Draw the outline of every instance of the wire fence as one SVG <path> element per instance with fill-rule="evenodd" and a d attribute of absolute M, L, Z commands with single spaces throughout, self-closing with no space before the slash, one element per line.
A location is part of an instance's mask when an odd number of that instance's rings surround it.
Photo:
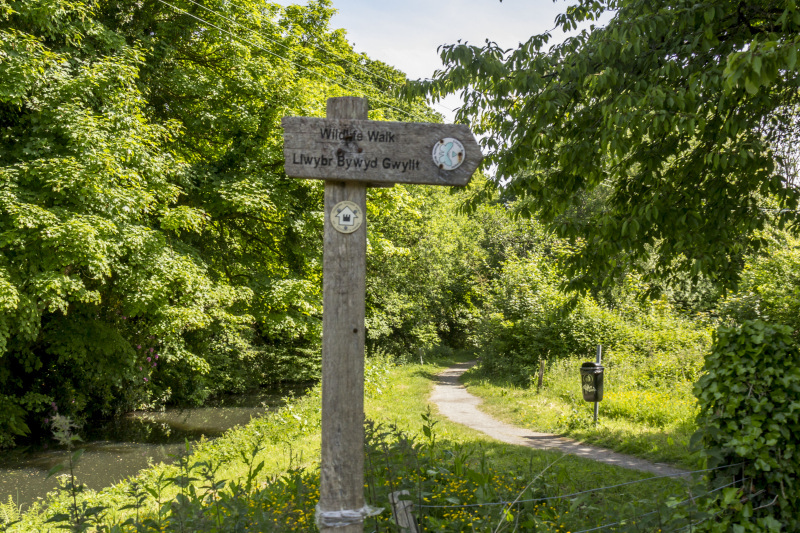
<path fill-rule="evenodd" d="M 508 510 L 516 509 L 516 515 L 518 519 L 522 505 L 528 503 L 542 503 L 560 500 L 573 499 L 585 495 L 619 488 L 644 483 L 673 478 L 686 478 L 718 471 L 735 469 L 744 466 L 744 461 L 733 464 L 678 473 L 662 475 L 559 495 L 536 498 L 518 499 L 511 501 L 502 500 L 498 501 L 478 503 L 445 505 L 415 504 L 414 506 L 421 514 L 420 518 L 424 518 L 425 510 L 442 509 L 465 509 L 481 507 L 487 507 L 506 506 Z M 629 525 L 662 515 L 668 509 L 656 509 L 651 511 L 589 528 L 573 531 L 573 533 L 589 533 L 602 531 L 615 527 Z M 730 482 L 696 494 L 689 493 L 689 497 L 669 506 L 673 509 L 698 502 L 697 501 L 730 487 L 743 486 L 748 478 L 733 472 L 734 479 Z M 715 514 L 704 517 L 668 531 L 672 533 L 692 531 L 694 527 L 719 516 L 723 510 Z"/>
<path fill-rule="evenodd" d="M 510 501 L 504 501 L 472 504 L 452 505 L 417 505 L 417 507 L 424 508 L 460 508 L 484 506 L 507 505 L 513 503 L 526 503 L 530 502 L 534 503 L 571 498 L 590 493 L 617 488 L 630 485 L 668 478 L 681 477 L 686 477 L 693 474 L 704 473 L 741 466 L 745 463 L 737 463 L 735 464 L 712 468 L 651 477 L 613 485 L 602 487 L 556 496 Z"/>
<path fill-rule="evenodd" d="M 744 478 L 742 479 L 738 479 L 728 484 L 721 486 L 702 494 L 685 499 L 675 505 L 677 507 L 694 501 L 699 498 L 701 498 L 729 487 L 734 486 L 739 483 L 744 483 Z M 619 521 L 598 526 L 593 528 L 576 531 L 575 533 L 587 533 L 595 531 L 599 531 L 603 529 L 607 529 L 614 526 L 629 523 L 632 519 L 624 519 Z M 660 511 L 656 510 L 632 518 L 635 519 L 640 519 L 657 514 Z M 693 524 L 696 525 L 708 519 L 705 519 Z M 678 531 L 684 530 L 684 528 L 677 530 Z"/>

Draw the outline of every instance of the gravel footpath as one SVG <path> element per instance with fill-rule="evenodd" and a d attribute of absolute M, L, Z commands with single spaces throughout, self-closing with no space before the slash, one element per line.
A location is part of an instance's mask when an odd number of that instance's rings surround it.
<path fill-rule="evenodd" d="M 459 381 L 460 376 L 476 362 L 459 363 L 439 374 L 430 399 L 438 408 L 441 414 L 453 421 L 484 433 L 493 438 L 506 443 L 525 446 L 538 449 L 560 450 L 566 453 L 621 467 L 652 473 L 658 475 L 673 475 L 687 472 L 664 464 L 654 463 L 635 457 L 614 452 L 553 434 L 534 432 L 502 422 L 480 411 L 477 407 L 483 400 L 470 394 Z"/>

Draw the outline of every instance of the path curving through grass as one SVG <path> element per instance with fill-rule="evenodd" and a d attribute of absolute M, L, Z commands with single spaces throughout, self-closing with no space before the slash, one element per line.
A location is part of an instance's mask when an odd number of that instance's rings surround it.
<path fill-rule="evenodd" d="M 438 408 L 441 414 L 452 421 L 474 429 L 502 442 L 539 449 L 558 450 L 573 455 L 620 467 L 662 475 L 674 475 L 688 472 L 665 464 L 657 463 L 586 444 L 554 434 L 534 432 L 502 422 L 481 411 L 478 407 L 482 400 L 468 392 L 459 380 L 462 374 L 474 365 L 475 361 L 457 364 L 438 374 L 430 399 Z"/>

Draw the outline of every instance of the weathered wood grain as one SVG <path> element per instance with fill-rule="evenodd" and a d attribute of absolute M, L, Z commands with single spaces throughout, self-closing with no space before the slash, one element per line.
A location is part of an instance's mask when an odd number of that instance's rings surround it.
<path fill-rule="evenodd" d="M 459 186 L 466 185 L 482 160 L 481 151 L 472 133 L 466 126 L 429 123 L 388 122 L 339 118 L 329 117 L 325 119 L 309 117 L 283 117 L 285 170 L 289 177 L 353 181 L 381 184 L 406 183 Z M 465 148 L 465 159 L 459 167 L 450 171 L 440 169 L 433 163 L 432 152 L 434 145 L 447 136 L 458 139 Z"/>
<path fill-rule="evenodd" d="M 393 492 L 389 494 L 389 499 L 392 509 L 393 518 L 402 533 L 419 533 L 419 528 L 413 513 L 413 502 L 406 499 L 402 499 L 403 496 L 409 496 L 410 492 L 407 490 L 403 490 Z"/>
<path fill-rule="evenodd" d="M 354 233 L 344 234 L 336 231 L 329 219 L 332 208 L 341 201 L 348 200 L 360 207 L 362 213 L 366 213 L 366 185 L 362 183 L 326 181 L 324 202 L 325 210 L 323 268 L 323 338 L 322 361 L 322 422 L 320 500 L 319 505 L 321 511 L 358 510 L 364 506 L 363 482 L 364 398 L 365 293 L 367 220 Z M 367 117 L 367 99 L 347 97 L 328 99 L 327 112 L 330 117 L 358 119 Z M 363 525 L 361 523 L 343 527 L 321 528 L 321 532 L 352 533 L 363 533 Z"/>

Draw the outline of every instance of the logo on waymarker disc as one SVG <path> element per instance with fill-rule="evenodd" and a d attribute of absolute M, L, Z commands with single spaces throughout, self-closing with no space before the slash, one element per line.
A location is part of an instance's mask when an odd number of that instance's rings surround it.
<path fill-rule="evenodd" d="M 361 226 L 363 219 L 363 215 L 360 208 L 354 203 L 350 201 L 343 201 L 336 204 L 331 211 L 329 219 L 334 228 L 341 233 L 349 234 L 355 232 Z"/>
<path fill-rule="evenodd" d="M 465 149 L 461 142 L 457 139 L 448 137 L 440 140 L 433 146 L 432 155 L 433 160 L 436 166 L 443 170 L 454 170 L 462 164 L 465 158 Z"/>

